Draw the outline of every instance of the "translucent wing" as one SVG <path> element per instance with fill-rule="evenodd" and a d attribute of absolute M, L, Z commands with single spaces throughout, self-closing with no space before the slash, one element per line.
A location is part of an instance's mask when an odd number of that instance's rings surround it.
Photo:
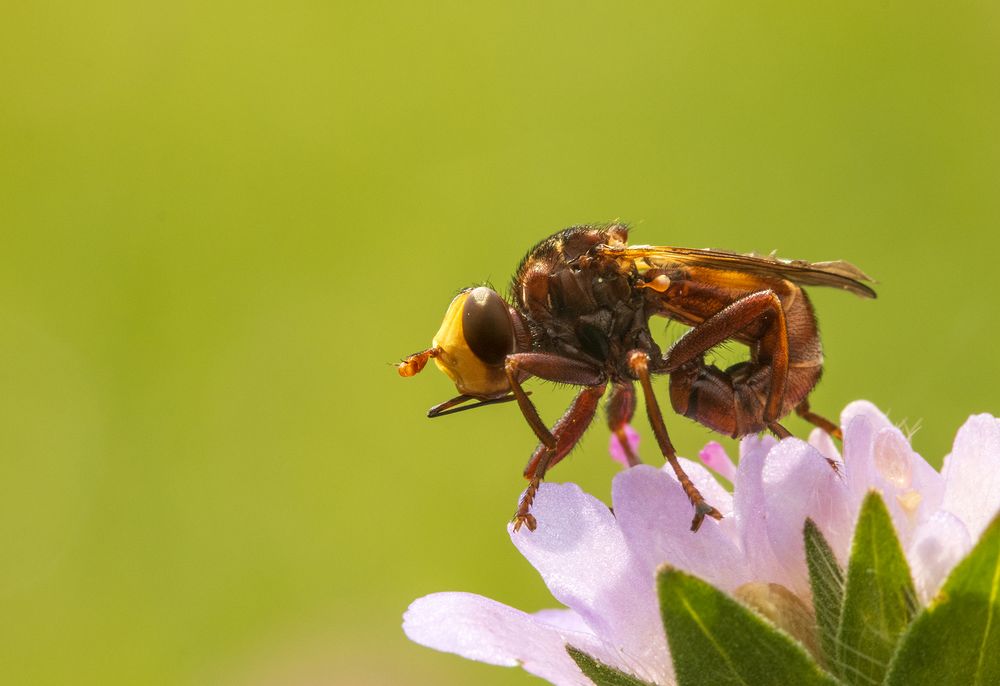
<path fill-rule="evenodd" d="M 624 247 L 602 246 L 597 249 L 604 254 L 644 262 L 651 268 L 668 268 L 672 266 L 684 265 L 723 270 L 744 272 L 764 276 L 778 277 L 803 285 L 825 286 L 843 289 L 862 297 L 875 298 L 876 292 L 863 282 L 873 283 L 872 279 L 857 267 L 845 261 L 809 262 L 798 260 L 786 260 L 771 256 L 762 256 L 754 254 L 742 254 L 710 249 L 698 249 L 664 246 L 638 246 Z"/>

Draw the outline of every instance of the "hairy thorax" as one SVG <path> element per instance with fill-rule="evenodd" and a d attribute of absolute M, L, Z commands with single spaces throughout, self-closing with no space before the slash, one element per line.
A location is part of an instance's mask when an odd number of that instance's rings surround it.
<path fill-rule="evenodd" d="M 624 245 L 624 236 L 615 229 L 587 228 L 567 230 L 538 244 L 523 260 L 515 276 L 514 294 L 532 332 L 534 349 L 594 363 L 605 369 L 611 379 L 630 378 L 626 357 L 629 351 L 641 349 L 655 359 L 662 354 L 649 332 L 647 302 L 637 284 L 641 279 L 634 266 L 610 257 L 595 255 L 590 249 L 597 245 Z"/>

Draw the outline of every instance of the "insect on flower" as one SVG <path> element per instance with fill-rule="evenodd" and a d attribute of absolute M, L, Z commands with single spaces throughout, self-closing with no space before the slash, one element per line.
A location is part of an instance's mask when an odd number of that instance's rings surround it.
<path fill-rule="evenodd" d="M 781 438 L 791 435 L 778 421 L 793 412 L 840 439 L 840 428 L 810 410 L 807 398 L 821 376 L 823 359 L 815 312 L 801 285 L 838 287 L 862 297 L 875 298 L 870 279 L 854 265 L 841 261 L 811 263 L 720 251 L 660 246 L 628 246 L 625 224 L 571 227 L 540 242 L 524 257 L 513 279 L 510 303 L 486 286 L 465 289 L 454 298 L 429 349 L 408 356 L 397 368 L 401 376 L 414 376 L 432 359 L 455 382 L 459 395 L 428 410 L 429 418 L 513 400 L 540 441 L 523 473 L 529 482 L 514 516 L 514 529 L 537 527 L 530 508 L 544 474 L 570 452 L 594 418 L 600 398 L 610 386 L 606 418 L 632 465 L 638 463 L 624 432 L 636 408 L 635 380 L 640 383 L 653 435 L 695 509 L 691 529 L 697 531 L 705 516 L 721 518 L 682 470 L 667 431 L 651 379 L 656 375 L 669 375 L 669 397 L 674 411 L 733 438 L 769 430 Z M 582 387 L 563 416 L 549 430 L 521 385 L 531 377 Z M 692 327 L 663 354 L 651 335 L 649 320 L 659 315 Z M 721 369 L 704 361 L 705 353 L 729 339 L 749 347 L 749 360 Z"/>

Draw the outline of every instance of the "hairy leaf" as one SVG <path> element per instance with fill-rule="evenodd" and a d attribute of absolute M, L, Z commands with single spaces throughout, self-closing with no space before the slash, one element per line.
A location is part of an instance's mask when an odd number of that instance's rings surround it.
<path fill-rule="evenodd" d="M 654 686 L 648 683 L 597 660 L 586 653 L 567 644 L 566 650 L 587 677 L 597 686 Z"/>
<path fill-rule="evenodd" d="M 869 686 L 882 683 L 901 635 L 914 616 L 917 605 L 915 592 L 908 565 L 898 540 L 888 511 L 880 495 L 873 491 L 864 500 L 854 534 L 845 587 L 843 605 L 837 639 L 837 655 L 835 668 L 846 683 L 858 686 Z"/>
<path fill-rule="evenodd" d="M 979 542 L 966 558 L 955 567 L 936 598 L 914 621 L 904 637 L 898 652 L 893 660 L 886 683 L 890 686 L 937 686 L 943 684 L 960 684 L 964 686 L 986 686 L 1000 683 L 1000 517 L 996 517 L 985 530 Z"/>
<path fill-rule="evenodd" d="M 811 585 L 815 615 L 820 637 L 822 652 L 828 666 L 835 664 L 837 659 L 836 646 L 844 593 L 844 574 L 826 539 L 812 520 L 807 518 L 804 530 L 805 550 Z"/>
<path fill-rule="evenodd" d="M 802 646 L 740 603 L 701 580 L 672 568 L 664 567 L 659 572 L 658 583 L 661 611 L 679 686 L 786 686 L 791 683 L 800 686 L 834 686 L 837 682 L 814 662 Z"/>

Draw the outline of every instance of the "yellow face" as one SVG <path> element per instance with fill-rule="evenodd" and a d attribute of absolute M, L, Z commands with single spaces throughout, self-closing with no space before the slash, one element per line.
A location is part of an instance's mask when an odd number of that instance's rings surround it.
<path fill-rule="evenodd" d="M 433 340 L 433 348 L 438 352 L 434 357 L 435 364 L 453 380 L 460 393 L 476 397 L 485 398 L 506 394 L 510 389 L 504 367 L 504 357 L 513 351 L 514 343 L 513 327 L 506 304 L 491 288 L 479 287 L 461 293 L 453 299 Z"/>

